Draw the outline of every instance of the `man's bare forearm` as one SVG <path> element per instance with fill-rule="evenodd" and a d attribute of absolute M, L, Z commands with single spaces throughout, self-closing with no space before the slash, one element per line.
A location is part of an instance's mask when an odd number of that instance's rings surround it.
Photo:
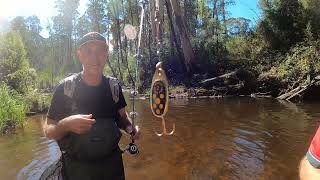
<path fill-rule="evenodd" d="M 128 115 L 128 114 L 125 109 L 126 108 L 123 108 L 119 110 L 119 115 L 120 115 L 119 119 L 119 123 L 118 126 L 122 129 L 126 131 L 128 129 L 126 129 L 127 127 L 132 125 L 132 122 Z"/>
<path fill-rule="evenodd" d="M 299 169 L 300 180 L 319 180 L 320 178 L 320 169 L 317 169 L 312 166 L 309 162 L 305 156 L 301 161 Z"/>
<path fill-rule="evenodd" d="M 127 116 L 120 116 L 119 120 L 119 124 L 121 129 L 126 130 L 127 127 L 131 125 L 132 125 L 132 123 L 131 119 Z"/>
<path fill-rule="evenodd" d="M 47 118 L 44 124 L 44 128 L 43 126 L 45 136 L 50 139 L 59 140 L 63 138 L 68 132 L 65 129 L 64 125 L 65 119 L 63 119 L 58 122 L 54 120 Z"/>

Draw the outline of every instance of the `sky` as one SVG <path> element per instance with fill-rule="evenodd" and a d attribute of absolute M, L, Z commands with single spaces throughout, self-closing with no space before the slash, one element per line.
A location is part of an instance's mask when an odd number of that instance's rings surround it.
<path fill-rule="evenodd" d="M 54 7 L 55 0 L 0 0 L 0 31 L 2 26 L 9 20 L 17 16 L 26 16 L 24 17 L 35 15 L 40 19 L 42 27 L 44 28 L 41 34 L 44 38 L 48 36 L 47 30 L 46 32 L 45 28 L 52 16 L 55 16 L 57 12 Z M 258 20 L 261 13 L 257 5 L 257 0 L 235 0 L 236 4 L 228 7 L 229 14 L 230 12 L 229 17 L 243 17 L 251 20 L 253 25 Z M 86 9 L 86 5 L 89 0 L 80 0 L 80 5 L 78 10 L 80 14 L 84 13 Z"/>
<path fill-rule="evenodd" d="M 256 24 L 255 22 L 257 22 L 262 13 L 258 6 L 258 0 L 235 0 L 235 5 L 229 7 L 228 10 L 230 14 L 228 15 L 231 17 L 243 17 L 251 20 L 251 23 Z"/>
<path fill-rule="evenodd" d="M 41 24 L 44 30 L 40 33 L 44 37 L 48 36 L 47 30 L 46 32 L 45 28 L 51 19 L 51 17 L 56 16 L 57 12 L 55 8 L 55 1 L 57 0 L 0 0 L 0 29 L 1 31 L 1 27 L 8 19 L 12 19 L 17 16 L 24 16 L 26 17 L 34 15 L 38 16 L 41 22 Z M 78 10 L 80 14 L 84 13 L 86 9 L 86 5 L 88 1 L 89 0 L 80 0 L 80 4 Z"/>

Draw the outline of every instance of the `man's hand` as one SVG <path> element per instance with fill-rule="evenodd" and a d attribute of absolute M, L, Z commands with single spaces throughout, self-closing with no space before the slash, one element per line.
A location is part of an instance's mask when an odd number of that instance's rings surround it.
<path fill-rule="evenodd" d="M 132 126 L 132 122 L 129 117 L 125 108 L 125 107 L 121 109 L 118 112 L 120 116 L 120 123 L 126 128 L 123 128 L 126 132 L 127 133 L 131 135 L 131 139 L 137 140 L 140 139 L 141 133 L 139 130 L 138 126 L 134 127 Z"/>
<path fill-rule="evenodd" d="M 135 128 L 131 125 L 130 125 L 126 127 L 126 132 L 129 134 L 131 134 L 131 138 L 135 140 L 139 140 L 141 135 L 141 131 L 140 133 L 139 128 L 137 125 Z"/>
<path fill-rule="evenodd" d="M 92 119 L 92 114 L 86 115 L 79 114 L 77 115 L 73 115 L 68 117 L 64 119 L 62 123 L 60 123 L 60 124 L 64 130 L 68 132 L 72 132 L 78 134 L 84 134 L 88 132 L 92 127 L 92 126 L 95 122 L 95 119 Z"/>

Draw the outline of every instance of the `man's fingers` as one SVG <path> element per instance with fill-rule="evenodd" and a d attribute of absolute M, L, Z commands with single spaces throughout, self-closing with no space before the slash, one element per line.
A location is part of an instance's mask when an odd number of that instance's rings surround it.
<path fill-rule="evenodd" d="M 89 132 L 92 127 L 92 125 L 88 124 L 89 125 L 84 125 L 80 126 L 79 131 L 78 129 L 79 134 L 84 134 L 88 132 Z"/>
<path fill-rule="evenodd" d="M 94 124 L 95 123 L 95 119 L 85 118 L 81 118 L 82 122 L 86 123 L 87 124 Z"/>
<path fill-rule="evenodd" d="M 136 125 L 134 129 L 135 133 L 134 131 L 134 136 L 130 138 L 133 138 L 135 140 L 139 140 L 141 135 L 141 133 L 138 126 Z"/>
<path fill-rule="evenodd" d="M 92 114 L 88 114 L 88 115 L 81 114 L 82 117 L 85 118 L 91 119 L 92 118 Z"/>
<path fill-rule="evenodd" d="M 80 120 L 81 119 L 85 121 L 82 121 L 88 124 L 94 124 L 95 123 L 95 119 L 92 119 L 92 114 L 87 114 L 89 115 L 79 115 L 81 116 Z"/>
<path fill-rule="evenodd" d="M 80 127 L 85 130 L 90 130 L 92 127 L 92 125 L 90 124 L 84 124 Z"/>

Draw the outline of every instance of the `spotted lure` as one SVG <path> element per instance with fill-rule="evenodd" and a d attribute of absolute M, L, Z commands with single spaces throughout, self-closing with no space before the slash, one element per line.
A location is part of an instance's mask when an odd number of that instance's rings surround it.
<path fill-rule="evenodd" d="M 164 117 L 168 110 L 169 97 L 168 90 L 168 83 L 167 78 L 165 72 L 162 67 L 162 62 L 158 62 L 156 66 L 156 68 L 152 81 L 150 97 L 150 103 L 152 112 L 156 117 L 161 118 L 162 132 L 160 133 L 155 133 L 159 136 L 167 135 L 171 135 L 174 133 L 175 129 L 175 124 L 173 124 L 172 132 L 168 132 L 166 127 L 166 123 Z"/>

